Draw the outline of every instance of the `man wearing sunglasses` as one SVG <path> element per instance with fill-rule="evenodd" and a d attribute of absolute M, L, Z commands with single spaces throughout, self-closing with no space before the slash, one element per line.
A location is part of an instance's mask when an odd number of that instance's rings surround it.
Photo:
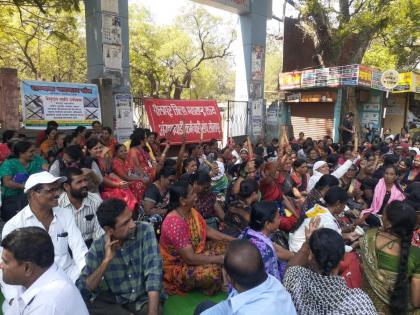
<path fill-rule="evenodd" d="M 30 176 L 26 182 L 24 191 L 28 197 L 29 204 L 19 212 L 5 224 L 2 233 L 2 239 L 17 228 L 32 226 L 37 226 L 47 231 L 51 238 L 54 246 L 55 262 L 69 277 L 74 283 L 79 276 L 81 271 L 85 265 L 85 256 L 87 252 L 87 248 L 80 232 L 76 225 L 73 213 L 70 209 L 58 208 L 58 201 L 61 190 L 61 184 L 66 181 L 66 177 L 56 177 L 45 171 Z M 18 291 L 18 286 L 2 285 L 2 291 L 5 298 L 5 302 L 3 308 L 12 302 Z"/>

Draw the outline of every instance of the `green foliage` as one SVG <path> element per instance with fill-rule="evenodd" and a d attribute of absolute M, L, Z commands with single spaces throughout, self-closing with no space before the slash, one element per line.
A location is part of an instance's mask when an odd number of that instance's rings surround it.
<path fill-rule="evenodd" d="M 409 71 L 415 69 L 420 61 L 420 12 L 418 0 L 399 0 L 391 7 L 389 12 L 390 22 L 387 26 L 375 39 L 372 43 L 367 52 L 364 59 L 364 63 L 384 69 L 396 69 L 400 71 Z"/>
<path fill-rule="evenodd" d="M 24 9 L 28 7 L 32 7 L 38 9 L 42 14 L 49 13 L 53 11 L 57 12 L 64 11 L 79 11 L 80 9 L 79 5 L 80 1 L 78 0 L 4 0 L 0 2 L 4 6 L 14 6 L 19 9 Z"/>
<path fill-rule="evenodd" d="M 336 1 L 318 0 L 288 0 L 300 13 L 300 24 L 305 33 L 313 39 L 320 64 L 327 66 L 365 62 L 374 66 L 386 67 L 393 64 L 395 68 L 404 70 L 416 67 L 419 62 L 419 29 L 420 13 L 418 0 L 340 0 Z"/>
<path fill-rule="evenodd" d="M 279 74 L 282 70 L 283 57 L 281 41 L 274 36 L 268 36 L 266 45 L 265 68 L 265 86 L 264 90 L 266 91 L 265 96 L 266 99 L 278 99 L 278 92 L 274 92 L 279 90 L 278 82 L 278 78 Z"/>
<path fill-rule="evenodd" d="M 3 26 L 0 30 L 0 66 L 17 68 L 20 79 L 36 79 L 54 81 L 84 82 L 86 78 L 86 57 L 83 20 L 78 13 L 63 11 L 59 13 L 42 13 L 39 9 L 32 7 L 20 7 L 20 11 L 15 7 L 10 6 L 0 8 L 0 22 Z"/>
<path fill-rule="evenodd" d="M 144 7 L 136 5 L 130 5 L 130 54 L 132 91 L 134 95 L 173 98 L 204 98 L 211 97 L 219 99 L 225 99 L 233 97 L 234 83 L 234 77 L 231 57 L 229 49 L 235 35 L 231 26 L 226 21 L 211 15 L 204 9 L 193 6 L 187 7 L 184 13 L 175 19 L 174 24 L 159 26 L 154 22 L 149 11 Z"/>
<path fill-rule="evenodd" d="M 374 42 L 369 48 L 365 54 L 363 60 L 363 64 L 371 66 L 382 70 L 395 69 L 397 62 L 397 56 L 393 55 L 387 47 L 385 47 L 382 43 Z"/>

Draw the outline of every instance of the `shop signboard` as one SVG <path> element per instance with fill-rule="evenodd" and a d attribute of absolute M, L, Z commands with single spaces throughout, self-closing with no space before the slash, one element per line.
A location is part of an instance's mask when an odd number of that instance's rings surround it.
<path fill-rule="evenodd" d="M 301 78 L 302 72 L 298 71 L 293 72 L 281 73 L 280 72 L 279 78 L 279 82 L 280 90 L 284 90 L 291 89 L 300 88 L 301 82 Z"/>
<path fill-rule="evenodd" d="M 420 93 L 420 74 L 416 73 L 413 73 L 413 92 L 418 93 Z"/>
<path fill-rule="evenodd" d="M 301 79 L 302 84 L 302 88 L 306 88 L 313 87 L 315 86 L 316 72 L 314 69 L 309 69 L 311 70 L 306 70 L 302 71 L 302 81 Z"/>
<path fill-rule="evenodd" d="M 372 85 L 372 69 L 369 67 L 363 65 L 359 65 L 358 80 L 358 85 L 361 86 L 371 87 Z"/>
<path fill-rule="evenodd" d="M 372 82 L 371 86 L 373 90 L 374 89 L 382 91 L 386 91 L 385 87 L 382 85 L 381 80 L 382 73 L 381 71 L 376 69 L 372 69 Z"/>
<path fill-rule="evenodd" d="M 402 93 L 414 91 L 414 81 L 413 79 L 414 73 L 410 72 L 406 72 L 404 73 L 400 73 L 399 76 L 399 80 L 396 87 L 394 88 L 393 89 L 393 93 Z"/>
<path fill-rule="evenodd" d="M 341 85 L 351 86 L 355 86 L 357 85 L 358 77 L 358 65 L 347 65 L 345 66 L 341 66 L 340 69 Z"/>
<path fill-rule="evenodd" d="M 199 142 L 201 138 L 201 133 L 203 136 L 203 141 L 210 141 L 211 139 L 222 140 L 221 118 L 219 109 L 216 100 L 180 100 L 158 99 L 145 99 L 144 104 L 152 130 L 158 133 L 161 137 L 165 137 L 173 144 L 182 144 L 182 136 L 185 129 L 186 143 L 195 143 Z"/>
<path fill-rule="evenodd" d="M 21 84 L 21 92 L 23 120 L 26 129 L 45 129 L 48 121 L 54 120 L 59 124 L 61 129 L 73 129 L 80 125 L 85 126 L 90 126 L 93 121 L 97 120 L 101 121 L 101 110 L 98 89 L 97 85 L 91 84 L 66 83 L 58 82 L 29 81 L 24 80 Z"/>
<path fill-rule="evenodd" d="M 341 74 L 340 73 L 340 67 L 331 67 L 333 68 L 329 68 L 328 81 L 327 86 L 332 87 L 336 87 L 340 85 Z"/>

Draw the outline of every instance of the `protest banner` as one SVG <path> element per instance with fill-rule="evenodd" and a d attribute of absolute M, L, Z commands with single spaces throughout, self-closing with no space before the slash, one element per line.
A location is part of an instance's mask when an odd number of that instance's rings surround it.
<path fill-rule="evenodd" d="M 182 136 L 185 128 L 186 143 L 196 143 L 200 141 L 201 133 L 203 136 L 203 142 L 210 141 L 211 139 L 222 140 L 222 135 L 220 111 L 215 100 L 179 100 L 157 99 L 145 99 L 144 104 L 152 130 L 158 133 L 162 137 L 166 138 L 172 144 L 178 144 L 182 143 Z"/>
<path fill-rule="evenodd" d="M 93 121 L 97 120 L 101 121 L 101 110 L 97 85 L 91 84 L 85 84 L 37 81 L 22 81 L 21 86 L 23 121 L 26 129 L 45 129 L 48 121 L 54 120 L 60 125 L 60 129 L 73 129 L 80 125 L 85 126 L 90 126 Z"/>

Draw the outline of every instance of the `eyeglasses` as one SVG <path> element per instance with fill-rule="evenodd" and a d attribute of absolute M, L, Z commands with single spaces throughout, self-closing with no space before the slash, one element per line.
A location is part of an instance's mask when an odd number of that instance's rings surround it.
<path fill-rule="evenodd" d="M 62 190 L 62 188 L 60 187 L 52 187 L 54 188 L 45 189 L 43 188 L 36 191 L 40 192 L 43 191 L 47 193 L 52 193 L 61 192 Z"/>

